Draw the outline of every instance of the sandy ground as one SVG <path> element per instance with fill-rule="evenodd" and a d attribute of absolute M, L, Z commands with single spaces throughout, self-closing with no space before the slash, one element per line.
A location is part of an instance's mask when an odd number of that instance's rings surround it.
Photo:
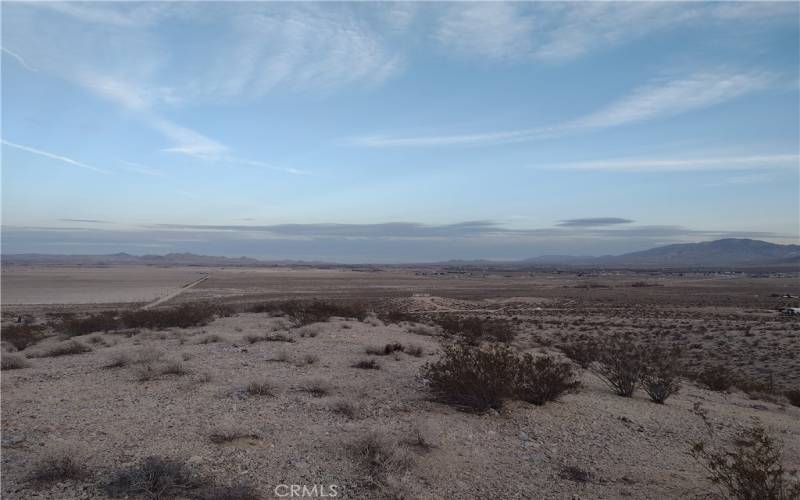
<path fill-rule="evenodd" d="M 713 491 L 701 467 L 688 454 L 690 443 L 701 439 L 719 447 L 756 419 L 783 441 L 786 468 L 800 470 L 800 408 L 749 398 L 740 391 L 722 395 L 687 384 L 663 406 L 651 403 L 641 391 L 632 399 L 617 397 L 592 374 L 582 373 L 583 389 L 543 408 L 512 401 L 500 413 L 468 414 L 430 400 L 418 373 L 423 364 L 436 358 L 439 338 L 415 333 L 414 325 L 337 319 L 296 329 L 284 319 L 246 312 L 199 328 L 142 331 L 132 336 L 110 333 L 77 338 L 92 346 L 92 352 L 53 358 L 31 358 L 30 367 L 2 372 L 2 498 L 105 498 L 98 486 L 114 470 L 152 455 L 178 457 L 199 473 L 228 485 L 246 479 L 266 498 L 274 498 L 276 485 L 337 485 L 342 498 L 382 498 L 400 492 L 399 498 L 476 498 L 685 498 Z M 797 280 L 703 277 L 645 278 L 663 280 L 663 287 L 631 288 L 630 283 L 644 278 L 634 275 L 587 277 L 553 275 L 419 277 L 410 271 L 362 272 L 335 270 L 213 270 L 210 279 L 175 297 L 168 303 L 209 299 L 232 302 L 281 297 L 347 297 L 390 300 L 428 317 L 453 312 L 509 318 L 520 332 L 514 346 L 530 352 L 554 352 L 551 343 L 583 335 L 625 332 L 662 335 L 689 346 L 693 359 L 725 361 L 749 374 L 772 373 L 791 386 L 800 380 L 798 323 L 775 314 L 770 293 L 791 291 Z M 42 296 L 72 310 L 103 308 L 104 304 L 64 306 L 78 294 L 108 297 L 116 276 L 105 271 L 73 272 L 73 280 L 84 277 L 91 286 L 59 296 L 30 284 L 3 280 L 3 295 L 34 298 L 35 303 L 4 307 L 6 322 L 22 311 L 42 320 L 51 308 Z M 388 485 L 373 489 L 368 474 L 353 456 L 349 445 L 373 430 L 394 439 L 411 460 L 409 471 L 392 475 Z M 91 472 L 84 480 L 37 486 L 26 478 L 36 462 L 58 447 L 74 450 Z M 135 367 L 103 368 L 117 352 L 134 356 L 143 349 L 160 351 L 165 359 L 180 361 L 189 373 L 140 382 Z M 120 282 L 149 286 L 144 276 L 164 276 L 155 286 L 169 293 L 206 271 L 192 268 L 161 274 L 161 270 L 118 271 L 126 277 Z M 395 342 L 423 347 L 424 355 L 367 356 L 365 348 Z M 275 396 L 249 397 L 243 389 L 250 381 L 266 379 L 276 388 Z M 208 436 L 222 425 L 253 435 L 217 445 Z M 245 342 L 246 334 L 285 333 L 295 342 Z M 318 398 L 301 389 L 310 380 L 321 380 L 330 385 L 330 393 Z M 565 466 L 575 466 L 591 474 L 585 482 L 561 477 Z M 418 428 L 433 446 L 428 451 L 408 443 Z M 367 357 L 379 361 L 380 370 L 361 370 L 350 365 Z M 692 410 L 697 402 L 707 410 L 714 434 Z M 334 411 L 342 400 L 356 408 L 353 418 Z M 577 288 L 588 281 L 608 283 L 609 288 Z M 220 342 L 199 343 L 210 335 L 219 335 Z M 56 339 L 49 339 L 29 350 L 41 349 Z"/>

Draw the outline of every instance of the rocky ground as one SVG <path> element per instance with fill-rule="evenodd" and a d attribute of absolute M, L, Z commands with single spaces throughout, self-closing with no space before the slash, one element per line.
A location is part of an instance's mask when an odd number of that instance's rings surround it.
<path fill-rule="evenodd" d="M 688 453 L 692 443 L 703 440 L 716 447 L 728 445 L 738 431 L 758 421 L 783 442 L 786 469 L 800 469 L 800 409 L 778 398 L 762 402 L 737 391 L 718 394 L 688 383 L 664 405 L 655 405 L 640 391 L 632 398 L 617 397 L 591 373 L 581 372 L 582 390 L 541 407 L 512 401 L 499 412 L 472 415 L 431 400 L 419 375 L 421 366 L 437 357 L 439 342 L 436 328 L 407 323 L 387 324 L 371 316 L 363 322 L 338 318 L 294 329 L 285 318 L 243 312 L 196 328 L 98 334 L 75 338 L 93 349 L 89 352 L 55 357 L 33 357 L 58 341 L 54 337 L 26 350 L 29 367 L 2 371 L 2 492 L 4 498 L 106 498 L 101 487 L 114 472 L 150 456 L 172 457 L 186 463 L 193 473 L 223 485 L 247 483 L 265 498 L 281 498 L 280 485 L 335 485 L 339 498 L 685 498 L 714 492 L 703 468 Z M 517 349 L 553 353 L 554 335 L 578 335 L 602 328 L 658 329 L 657 315 L 646 308 L 602 315 L 605 326 L 593 324 L 601 313 L 563 297 L 487 300 L 461 300 L 423 295 L 405 300 L 404 305 L 419 312 L 456 311 L 517 317 Z M 699 343 L 716 348 L 715 339 L 702 337 L 731 325 L 724 318 L 742 325 L 741 334 L 762 331 L 779 340 L 784 352 L 798 352 L 796 325 L 759 312 L 745 313 L 713 309 L 719 320 L 709 323 L 684 306 L 674 312 L 682 342 L 691 342 L 695 331 Z M 47 483 L 29 480 L 40 461 L 66 449 L 86 467 L 82 478 Z M 378 472 L 358 457 L 358 445 L 368 436 L 384 444 L 394 458 Z M 397 352 L 385 356 L 366 354 L 367 347 L 381 347 L 391 342 L 422 348 L 420 356 Z M 253 395 L 246 390 L 251 382 L 263 382 L 269 395 Z M 281 334 L 292 341 L 248 341 L 248 337 Z M 378 362 L 380 369 L 359 369 L 351 365 L 368 358 Z M 792 377 L 792 358 L 780 358 L 779 367 Z"/>

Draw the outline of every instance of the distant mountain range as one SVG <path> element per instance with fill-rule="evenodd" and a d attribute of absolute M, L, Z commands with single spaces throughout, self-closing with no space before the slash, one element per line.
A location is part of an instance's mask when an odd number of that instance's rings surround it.
<path fill-rule="evenodd" d="M 752 239 L 722 239 L 717 241 L 671 245 L 615 256 L 592 257 L 588 256 L 547 255 L 513 262 L 500 262 L 485 260 L 454 260 L 426 265 L 479 267 L 496 266 L 509 267 L 554 266 L 606 268 L 713 268 L 776 267 L 800 270 L 800 245 L 780 245 Z M 336 265 L 331 263 L 284 260 L 266 261 L 245 257 L 234 258 L 198 255 L 190 253 L 173 253 L 165 255 L 149 255 L 137 256 L 124 253 L 107 255 L 62 255 L 40 254 L 14 254 L 1 256 L 3 265 L 138 265 L 232 267 L 280 266 L 299 265 Z"/>

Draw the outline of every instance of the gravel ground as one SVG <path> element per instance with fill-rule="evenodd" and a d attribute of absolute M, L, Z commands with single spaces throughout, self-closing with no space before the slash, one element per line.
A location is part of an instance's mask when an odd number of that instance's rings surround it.
<path fill-rule="evenodd" d="M 783 440 L 786 468 L 800 469 L 800 408 L 753 400 L 740 393 L 724 394 L 706 391 L 688 384 L 664 406 L 651 403 L 641 391 L 632 400 L 615 396 L 591 374 L 582 374 L 583 390 L 541 407 L 511 401 L 500 413 L 468 414 L 429 400 L 418 376 L 421 365 L 436 357 L 437 338 L 409 333 L 407 325 L 385 325 L 374 318 L 363 322 L 338 319 L 293 330 L 284 319 L 260 314 L 241 314 L 198 328 L 146 331 L 133 336 L 102 334 L 89 353 L 31 360 L 28 368 L 2 372 L 2 496 L 8 499 L 49 498 L 105 498 L 101 486 L 114 471 L 150 456 L 173 457 L 186 462 L 196 474 L 221 484 L 250 483 L 265 498 L 278 497 L 277 485 L 336 485 L 339 498 L 597 498 L 684 498 L 713 490 L 702 469 L 687 453 L 691 442 L 704 439 L 715 445 L 729 442 L 733 435 L 756 419 Z M 352 444 L 372 431 L 392 440 L 410 465 L 385 474 L 377 487 L 374 475 L 354 458 Z M 45 484 L 27 480 L 39 460 L 61 449 L 69 449 L 89 470 L 84 479 Z M 117 352 L 130 356 L 154 350 L 189 369 L 185 375 L 165 375 L 149 381 L 138 381 L 139 365 L 103 368 Z M 421 357 L 407 355 L 367 356 L 365 348 L 395 341 L 420 346 L 425 351 Z M 244 387 L 255 380 L 269 380 L 275 396 L 249 396 Z M 246 334 L 285 333 L 295 342 L 246 342 Z M 215 443 L 208 437 L 221 428 L 233 428 L 244 435 L 225 443 Z M 700 402 L 714 426 L 713 438 L 692 408 Z M 366 358 L 378 360 L 379 370 L 353 369 L 352 364 Z M 311 382 L 328 387 L 328 393 L 318 397 L 303 390 Z M 334 410 L 343 400 L 353 405 L 352 417 Z M 422 434 L 431 447 L 411 444 L 416 434 Z M 573 466 L 588 474 L 579 477 L 565 473 Z M 199 343 L 215 333 L 220 342 Z"/>

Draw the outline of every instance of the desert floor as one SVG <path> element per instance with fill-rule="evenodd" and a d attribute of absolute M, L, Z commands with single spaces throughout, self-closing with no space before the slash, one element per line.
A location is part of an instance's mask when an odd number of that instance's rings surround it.
<path fill-rule="evenodd" d="M 186 462 L 193 472 L 223 485 L 249 483 L 263 498 L 277 498 L 276 485 L 336 485 L 340 498 L 691 498 L 715 491 L 701 465 L 688 454 L 692 443 L 703 440 L 713 447 L 723 447 L 756 419 L 783 443 L 784 465 L 789 470 L 800 469 L 800 410 L 779 397 L 759 399 L 735 389 L 729 393 L 711 392 L 688 381 L 665 405 L 654 405 L 641 390 L 632 398 L 617 397 L 589 371 L 581 371 L 582 390 L 540 407 L 512 400 L 500 412 L 467 413 L 431 400 L 419 375 L 422 365 L 436 359 L 442 337 L 430 321 L 446 313 L 512 320 L 518 334 L 512 345 L 521 351 L 558 353 L 557 344 L 575 339 L 630 333 L 641 338 L 660 338 L 684 347 L 687 365 L 725 364 L 743 377 L 789 389 L 800 386 L 800 322 L 776 312 L 796 300 L 779 296 L 799 293 L 797 277 L 708 274 L 517 272 L 454 273 L 424 269 L 363 269 L 43 268 L 4 268 L 2 294 L 4 325 L 22 319 L 44 324 L 55 313 L 137 308 L 170 294 L 175 296 L 159 307 L 200 300 L 237 305 L 292 298 L 364 301 L 377 307 L 392 305 L 417 317 L 413 322 L 386 323 L 373 316 L 362 321 L 340 318 L 296 328 L 285 318 L 244 311 L 200 327 L 99 333 L 73 338 L 92 348 L 88 353 L 38 358 L 35 354 L 62 340 L 56 334 L 16 354 L 27 356 L 29 367 L 2 371 L 2 498 L 105 498 L 100 485 L 115 471 L 149 456 L 173 457 Z M 30 471 L 47 455 L 66 449 L 79 458 L 89 472 L 84 478 L 44 484 L 29 480 Z M 406 464 L 382 473 L 379 481 L 354 455 L 352 445 L 372 433 L 395 448 Z M 178 363 L 183 370 L 142 380 L 141 364 L 106 368 L 117 355 Z M 423 348 L 421 357 L 398 352 L 384 356 L 367 354 L 366 349 L 394 342 Z M 252 382 L 269 381 L 273 395 L 253 396 L 245 388 Z M 366 358 L 376 360 L 380 369 L 357 369 L 351 365 Z M 284 335 L 291 341 L 247 341 L 263 334 Z M 185 290 L 184 285 L 208 274 L 209 279 Z M 222 443 L 212 437 L 226 433 L 233 437 Z"/>

